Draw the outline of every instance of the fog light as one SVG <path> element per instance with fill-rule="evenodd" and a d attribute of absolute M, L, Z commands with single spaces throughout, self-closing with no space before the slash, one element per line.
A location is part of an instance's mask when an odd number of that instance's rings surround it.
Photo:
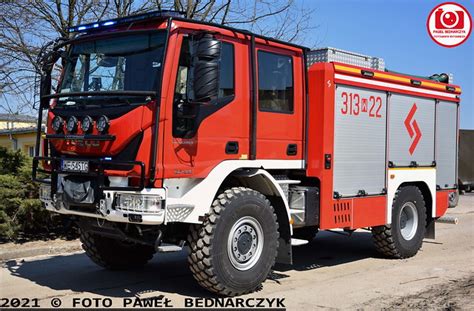
<path fill-rule="evenodd" d="M 92 129 L 93 120 L 92 119 L 90 116 L 85 116 L 82 120 L 81 124 L 81 128 L 85 134 L 91 131 Z"/>
<path fill-rule="evenodd" d="M 121 193 L 117 195 L 117 201 L 116 209 L 124 211 L 140 212 L 145 213 L 159 213 L 162 209 L 162 200 L 161 196 L 157 196 L 137 194 L 127 194 Z"/>
<path fill-rule="evenodd" d="M 96 127 L 99 132 L 103 134 L 106 133 L 110 125 L 110 122 L 108 118 L 104 115 L 103 115 L 99 117 L 96 123 Z"/>
<path fill-rule="evenodd" d="M 77 119 L 75 116 L 71 116 L 70 118 L 69 116 L 66 127 L 69 133 L 74 133 L 77 129 L 78 120 Z"/>
<path fill-rule="evenodd" d="M 55 116 L 52 121 L 52 123 L 51 125 L 53 130 L 57 133 L 61 131 L 63 127 L 64 121 L 60 116 Z"/>

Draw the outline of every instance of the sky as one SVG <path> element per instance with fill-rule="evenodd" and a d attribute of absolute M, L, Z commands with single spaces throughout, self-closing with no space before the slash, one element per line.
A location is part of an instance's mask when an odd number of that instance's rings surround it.
<path fill-rule="evenodd" d="M 299 0 L 305 6 L 315 10 L 314 17 L 317 27 L 303 43 L 308 46 L 333 47 L 383 58 L 387 69 L 422 76 L 445 72 L 454 74 L 454 84 L 460 85 L 463 91 L 461 98 L 460 129 L 474 129 L 474 30 L 471 34 L 470 38 L 461 45 L 454 48 L 447 48 L 437 45 L 430 37 L 426 28 L 428 16 L 433 8 L 446 1 L 416 0 L 314 0 Z M 454 1 L 465 7 L 474 19 L 474 1 Z"/>
<path fill-rule="evenodd" d="M 422 76 L 445 72 L 454 74 L 454 83 L 462 87 L 460 123 L 460 127 L 466 129 L 474 129 L 474 30 L 466 42 L 456 48 L 447 48 L 437 45 L 430 37 L 427 31 L 426 26 L 428 15 L 435 6 L 446 1 L 422 0 L 296 0 L 297 4 L 314 11 L 314 15 L 310 22 L 317 27 L 305 35 L 302 44 L 311 47 L 333 47 L 383 58 L 387 69 Z M 454 0 L 462 5 L 474 16 L 474 0 Z"/>

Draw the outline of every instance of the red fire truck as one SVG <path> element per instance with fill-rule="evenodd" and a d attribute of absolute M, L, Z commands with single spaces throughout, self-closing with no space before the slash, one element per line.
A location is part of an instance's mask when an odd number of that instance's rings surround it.
<path fill-rule="evenodd" d="M 316 56 L 335 52 L 331 50 L 317 51 L 234 28 L 186 19 L 174 12 L 161 11 L 72 27 L 69 32 L 78 34 L 72 39 L 60 39 L 42 49 L 39 59 L 41 67 L 41 102 L 38 125 L 47 113 L 47 130 L 42 144 L 39 132 L 32 178 L 42 183 L 40 197 L 47 210 L 72 217 L 81 228 L 81 240 L 86 253 L 96 264 L 109 269 L 123 269 L 143 265 L 157 252 L 174 251 L 189 246 L 189 266 L 198 283 L 212 292 L 231 296 L 250 292 L 260 287 L 275 263 L 292 264 L 292 246 L 311 240 L 318 231 L 339 228 L 349 232 L 361 228 L 371 228 L 377 250 L 388 257 L 405 258 L 416 255 L 425 237 L 434 237 L 435 220 L 446 212 L 450 194 L 456 192 L 458 111 L 461 89 L 438 77 L 423 78 L 390 72 L 371 65 L 355 66 L 351 61 L 357 54 L 347 53 L 347 61 L 318 61 Z M 59 62 L 63 69 L 57 87 L 52 91 L 52 68 Z M 375 60 L 361 55 L 364 61 Z"/>

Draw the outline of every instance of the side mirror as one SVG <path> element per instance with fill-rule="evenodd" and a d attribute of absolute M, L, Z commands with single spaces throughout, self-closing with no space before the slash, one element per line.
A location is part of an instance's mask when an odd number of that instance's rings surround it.
<path fill-rule="evenodd" d="M 51 94 L 52 84 L 52 70 L 54 65 L 59 59 L 65 55 L 65 52 L 61 50 L 54 50 L 42 56 L 39 61 L 40 73 L 40 105 L 39 109 L 46 109 L 49 105 L 49 99 L 43 97 Z"/>
<path fill-rule="evenodd" d="M 204 33 L 198 37 L 198 39 L 194 41 L 193 70 L 193 87 L 194 95 L 193 101 L 199 103 L 205 103 L 217 98 L 219 89 L 219 62 L 221 51 L 221 42 L 215 39 L 212 34 Z"/>
<path fill-rule="evenodd" d="M 43 73 L 40 77 L 40 100 L 39 109 L 46 109 L 49 105 L 49 99 L 43 97 L 51 94 L 51 85 L 52 83 L 51 72 L 47 72 L 49 73 Z"/>

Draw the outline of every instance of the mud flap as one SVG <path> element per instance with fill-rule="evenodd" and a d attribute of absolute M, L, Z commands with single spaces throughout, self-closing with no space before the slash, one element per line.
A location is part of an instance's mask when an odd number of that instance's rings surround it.
<path fill-rule="evenodd" d="M 435 239 L 435 219 L 430 219 L 427 224 L 425 234 L 425 238 L 430 239 Z"/>
<path fill-rule="evenodd" d="M 279 245 L 275 262 L 277 264 L 282 264 L 291 265 L 293 264 L 292 259 L 292 254 L 291 237 L 288 241 L 284 238 L 280 237 L 279 240 Z"/>

